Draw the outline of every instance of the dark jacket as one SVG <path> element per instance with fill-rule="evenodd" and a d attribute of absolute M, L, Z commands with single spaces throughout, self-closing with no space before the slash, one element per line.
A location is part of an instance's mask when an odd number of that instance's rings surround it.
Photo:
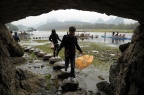
<path fill-rule="evenodd" d="M 61 40 L 57 34 L 51 34 L 49 38 L 49 41 L 54 42 L 52 43 L 57 44 L 59 39 L 60 42 Z"/>
<path fill-rule="evenodd" d="M 18 36 L 17 35 L 13 35 L 13 37 L 16 42 L 20 42 L 20 40 Z"/>
<path fill-rule="evenodd" d="M 67 56 L 75 55 L 76 49 L 77 47 L 77 51 L 78 49 L 81 53 L 82 51 L 79 45 L 78 46 L 77 37 L 75 36 L 72 37 L 68 35 L 64 35 L 64 36 L 61 43 L 59 48 L 58 51 L 58 52 L 64 47 L 65 48 L 65 52 L 66 56 L 69 55 Z"/>

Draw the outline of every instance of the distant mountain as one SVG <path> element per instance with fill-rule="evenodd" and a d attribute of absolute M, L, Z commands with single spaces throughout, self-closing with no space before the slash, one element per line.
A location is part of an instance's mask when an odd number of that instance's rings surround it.
<path fill-rule="evenodd" d="M 41 26 L 36 29 L 41 30 L 46 30 L 59 29 L 66 29 L 70 26 L 74 26 L 79 25 L 88 24 L 86 22 L 74 21 L 66 21 L 64 22 L 57 21 L 49 23 L 48 23 Z"/>
<path fill-rule="evenodd" d="M 17 26 L 13 24 L 9 23 L 8 23 L 6 24 L 5 24 L 7 28 L 11 31 L 18 31 L 19 30 Z"/>
<path fill-rule="evenodd" d="M 28 28 L 28 26 L 21 25 L 17 25 L 17 26 L 20 32 L 21 31 L 29 29 Z"/>
<path fill-rule="evenodd" d="M 113 24 L 114 18 L 110 18 L 110 19 L 105 22 L 108 24 Z"/>
<path fill-rule="evenodd" d="M 113 24 L 117 25 L 120 24 L 124 24 L 124 18 L 118 17 L 116 17 L 113 22 Z"/>
<path fill-rule="evenodd" d="M 55 22 L 59 21 L 55 18 L 49 18 L 48 20 L 47 18 L 47 23 Z"/>
<path fill-rule="evenodd" d="M 105 21 L 101 18 L 100 18 L 94 23 L 105 23 Z"/>

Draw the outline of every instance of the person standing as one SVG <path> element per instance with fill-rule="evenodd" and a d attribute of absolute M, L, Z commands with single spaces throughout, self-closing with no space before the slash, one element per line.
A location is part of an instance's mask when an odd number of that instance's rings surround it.
<path fill-rule="evenodd" d="M 56 54 L 56 51 L 58 48 L 59 47 L 58 40 L 61 41 L 61 40 L 58 35 L 57 33 L 56 35 L 56 30 L 54 29 L 52 29 L 52 32 L 49 38 L 49 42 L 50 40 L 54 45 L 54 49 L 53 54 L 54 58 Z"/>
<path fill-rule="evenodd" d="M 20 40 L 17 34 L 17 32 L 15 32 L 13 36 L 13 37 L 16 42 L 20 42 Z"/>
<path fill-rule="evenodd" d="M 59 52 L 63 47 L 65 48 L 64 52 L 65 56 L 65 71 L 67 71 L 69 65 L 69 61 L 71 65 L 70 76 L 71 77 L 75 78 L 75 57 L 76 47 L 78 51 L 79 50 L 80 53 L 83 54 L 81 49 L 79 45 L 78 44 L 77 37 L 75 35 L 76 28 L 72 26 L 70 27 L 69 28 L 69 34 L 63 36 L 63 38 L 59 48 L 57 52 L 57 56 Z"/>

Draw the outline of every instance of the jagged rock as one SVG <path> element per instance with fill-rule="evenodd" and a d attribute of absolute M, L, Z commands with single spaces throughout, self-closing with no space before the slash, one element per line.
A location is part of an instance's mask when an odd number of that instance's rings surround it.
<path fill-rule="evenodd" d="M 27 62 L 26 61 L 26 59 L 22 57 L 11 57 L 11 63 L 15 64 L 19 64 Z"/>
<path fill-rule="evenodd" d="M 49 60 L 50 65 L 51 64 L 54 64 L 55 62 L 62 61 L 62 58 L 60 57 L 51 57 Z"/>
<path fill-rule="evenodd" d="M 45 54 L 43 58 L 44 62 L 45 60 L 49 60 L 52 56 L 53 58 L 53 54 L 47 54 L 46 55 Z"/>
<path fill-rule="evenodd" d="M 16 83 L 17 87 L 19 87 L 20 90 L 18 91 L 18 95 L 22 95 L 19 93 L 28 93 L 25 95 L 47 95 L 48 93 L 45 89 L 46 85 L 46 81 L 42 76 L 38 76 L 28 71 L 20 70 L 22 69 L 17 69 L 16 72 L 16 81 L 17 79 Z"/>
<path fill-rule="evenodd" d="M 67 78 L 69 79 L 65 79 L 62 84 L 61 88 L 63 89 L 61 90 L 65 92 L 70 91 L 76 91 L 78 89 L 79 83 L 77 79 L 76 78 L 70 79 L 72 78 Z"/>
<path fill-rule="evenodd" d="M 125 43 L 127 44 L 123 44 L 119 46 L 119 50 L 122 52 L 123 52 L 129 47 L 130 43 Z"/>
<path fill-rule="evenodd" d="M 59 70 L 65 67 L 65 61 L 59 61 L 61 62 L 56 62 L 53 67 L 54 70 Z"/>
<path fill-rule="evenodd" d="M 103 81 L 96 84 L 96 85 L 98 89 L 99 90 L 105 93 L 107 94 L 105 95 L 113 95 L 112 91 L 113 91 L 111 88 L 110 84 L 106 81 Z"/>

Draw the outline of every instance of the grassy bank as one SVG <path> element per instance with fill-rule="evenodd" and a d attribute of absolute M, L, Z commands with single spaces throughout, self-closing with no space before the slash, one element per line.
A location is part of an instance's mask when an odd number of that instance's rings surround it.
<path fill-rule="evenodd" d="M 132 33 L 134 30 L 127 29 L 129 30 L 123 29 L 77 29 L 77 31 L 81 31 L 92 32 L 106 32 L 104 31 L 109 32 L 113 32 L 114 30 L 114 32 L 127 33 Z M 58 30 L 56 31 L 63 32 L 67 32 L 69 30 Z"/>
<path fill-rule="evenodd" d="M 85 55 L 86 54 L 93 55 L 94 57 L 93 63 L 92 63 L 97 69 L 106 71 L 109 70 L 110 65 L 115 61 L 117 60 L 120 55 L 120 50 L 119 52 L 118 48 L 110 47 L 106 46 L 103 44 L 97 44 L 92 42 L 86 43 L 88 42 L 80 42 L 79 44 L 81 47 Z M 35 47 L 40 49 L 44 51 L 45 52 L 49 53 L 53 53 L 53 51 L 50 47 L 50 44 L 47 44 L 43 45 L 35 46 Z M 61 56 L 64 60 L 64 49 L 63 49 L 59 52 L 59 56 Z M 95 52 L 96 51 L 98 52 Z M 78 55 L 78 52 L 77 53 Z"/>

